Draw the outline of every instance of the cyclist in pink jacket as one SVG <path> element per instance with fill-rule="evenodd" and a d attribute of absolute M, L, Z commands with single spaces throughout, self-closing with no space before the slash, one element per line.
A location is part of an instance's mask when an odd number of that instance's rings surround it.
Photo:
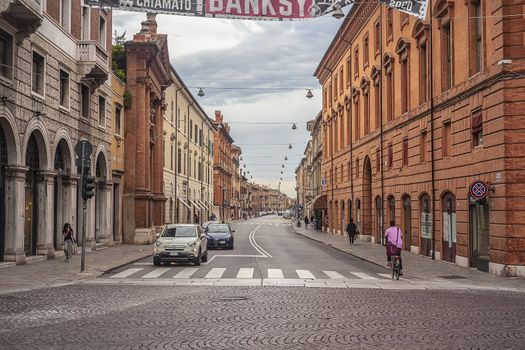
<path fill-rule="evenodd" d="M 395 226 L 395 221 L 391 220 L 390 223 L 390 227 L 386 230 L 385 235 L 385 240 L 387 245 L 392 245 L 396 246 L 397 251 L 397 255 L 401 258 L 399 259 L 400 263 L 400 270 L 402 270 L 401 252 L 403 245 L 402 232 L 400 228 Z M 391 261 L 391 256 L 387 254 L 387 259 L 389 266 Z"/>

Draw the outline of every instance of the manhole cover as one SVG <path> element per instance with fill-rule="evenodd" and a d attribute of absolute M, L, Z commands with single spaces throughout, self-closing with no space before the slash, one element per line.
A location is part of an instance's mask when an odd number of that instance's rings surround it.
<path fill-rule="evenodd" d="M 448 276 L 438 276 L 439 278 L 446 279 L 466 279 L 467 277 L 456 275 L 450 275 Z"/>
<path fill-rule="evenodd" d="M 210 301 L 215 302 L 229 302 L 244 301 L 248 300 L 248 298 L 244 296 L 227 296 L 225 297 L 215 298 Z"/>

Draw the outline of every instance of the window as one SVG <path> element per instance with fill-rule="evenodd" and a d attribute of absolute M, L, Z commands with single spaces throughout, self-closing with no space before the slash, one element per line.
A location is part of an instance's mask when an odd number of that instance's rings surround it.
<path fill-rule="evenodd" d="M 403 167 L 407 167 L 408 165 L 408 159 L 409 155 L 408 153 L 409 151 L 408 138 L 404 138 L 403 141 L 403 154 L 402 152 L 403 159 L 403 163 L 402 161 Z"/>
<path fill-rule="evenodd" d="M 469 4 L 469 44 L 470 48 L 469 52 L 470 60 L 470 74 L 471 76 L 481 71 L 483 53 L 482 30 L 482 15 L 481 0 L 470 0 L 468 6 Z"/>
<path fill-rule="evenodd" d="M 337 93 L 338 81 L 338 77 L 336 72 L 334 79 L 333 92 L 333 101 L 336 101 L 337 99 L 338 94 Z"/>
<path fill-rule="evenodd" d="M 194 126 L 194 142 L 197 143 L 198 141 L 198 127 L 196 123 Z"/>
<path fill-rule="evenodd" d="M 380 148 L 377 148 L 376 151 L 376 172 L 379 173 L 381 168 L 381 152 Z"/>
<path fill-rule="evenodd" d="M 99 20 L 99 31 L 98 35 L 99 35 L 98 40 L 99 44 L 103 47 L 102 48 L 106 49 L 106 21 L 104 17 L 100 15 Z"/>
<path fill-rule="evenodd" d="M 171 123 L 174 124 L 174 103 L 175 102 L 171 101 L 171 109 L 170 111 Z"/>
<path fill-rule="evenodd" d="M 401 12 L 400 13 L 400 29 L 402 30 L 404 26 L 408 24 L 409 20 L 409 15 L 407 13 Z"/>
<path fill-rule="evenodd" d="M 340 94 L 344 93 L 343 92 L 344 79 L 343 74 L 343 67 L 340 67 L 339 76 L 339 84 Z"/>
<path fill-rule="evenodd" d="M 69 74 L 65 71 L 61 69 L 60 70 L 59 95 L 59 99 L 60 105 L 64 107 L 69 108 Z"/>
<path fill-rule="evenodd" d="M 350 85 L 351 81 L 351 60 L 349 56 L 346 63 L 347 75 L 346 80 L 347 78 L 346 84 L 349 85 Z"/>
<path fill-rule="evenodd" d="M 425 130 L 421 132 L 420 147 L 420 160 L 422 163 L 426 161 L 427 145 L 427 131 Z"/>
<path fill-rule="evenodd" d="M 90 16 L 90 7 L 86 5 L 82 5 L 81 14 L 81 39 L 84 40 L 90 40 Z"/>
<path fill-rule="evenodd" d="M 189 127 L 188 132 L 189 138 L 192 139 L 193 123 L 194 122 L 190 119 Z"/>
<path fill-rule="evenodd" d="M 99 96 L 99 125 L 105 127 L 105 120 L 106 122 L 105 113 L 105 98 L 101 96 Z"/>
<path fill-rule="evenodd" d="M 370 131 L 370 125 L 369 102 L 369 94 L 367 90 L 366 93 L 363 94 L 364 104 L 364 134 L 367 135 Z"/>
<path fill-rule="evenodd" d="M 4 31 L 0 29 L 0 75 L 10 80 L 12 79 L 13 63 L 13 36 Z"/>
<path fill-rule="evenodd" d="M 354 50 L 354 77 L 356 77 L 358 75 L 359 71 L 359 47 L 357 46 Z"/>
<path fill-rule="evenodd" d="M 120 135 L 121 135 L 121 114 L 122 106 L 121 106 L 117 104 L 115 106 L 115 134 Z"/>
<path fill-rule="evenodd" d="M 170 169 L 173 170 L 174 170 L 174 143 L 175 142 L 171 141 L 170 148 Z"/>
<path fill-rule="evenodd" d="M 427 94 L 428 88 L 428 61 L 427 48 L 426 43 L 422 43 L 419 48 L 419 100 L 420 104 L 426 102 L 428 98 Z"/>
<path fill-rule="evenodd" d="M 179 147 L 177 153 L 177 170 L 180 175 L 182 169 L 181 169 L 182 151 Z"/>
<path fill-rule="evenodd" d="M 452 87 L 452 67 L 453 63 L 452 42 L 452 35 L 450 23 L 447 23 L 441 27 L 441 42 L 442 48 L 441 52 L 442 54 L 441 58 L 442 60 L 441 64 L 442 70 L 442 81 L 441 88 L 442 86 L 442 91 L 446 91 Z"/>
<path fill-rule="evenodd" d="M 472 141 L 473 147 L 483 146 L 483 121 L 481 109 L 473 113 L 472 118 Z"/>
<path fill-rule="evenodd" d="M 381 113 L 380 107 L 381 109 L 380 98 L 380 87 L 379 82 L 375 84 L 374 97 L 374 102 L 375 122 L 375 129 L 380 128 L 381 118 L 380 118 L 382 111 Z"/>
<path fill-rule="evenodd" d="M 410 89 L 409 85 L 408 64 L 408 53 L 407 55 L 401 58 L 401 87 L 402 113 L 404 113 L 408 111 L 409 105 L 409 97 Z"/>
<path fill-rule="evenodd" d="M 80 100 L 81 104 L 80 108 L 81 116 L 85 118 L 89 118 L 90 104 L 90 92 L 89 87 L 83 84 L 80 84 L 81 95 Z"/>
<path fill-rule="evenodd" d="M 60 14 L 59 18 L 60 24 L 66 31 L 70 31 L 70 20 L 71 16 L 70 13 L 71 0 L 60 0 Z"/>
<path fill-rule="evenodd" d="M 39 95 L 44 96 L 44 88 L 45 66 L 45 61 L 44 57 L 37 52 L 33 51 L 32 66 L 32 91 Z"/>
<path fill-rule="evenodd" d="M 332 85 L 330 82 L 329 87 L 329 102 L 331 106 L 332 100 Z"/>
<path fill-rule="evenodd" d="M 369 64 L 369 38 L 368 34 L 366 34 L 363 40 L 363 64 L 364 66 L 368 66 Z"/>
<path fill-rule="evenodd" d="M 387 21 L 386 32 L 387 42 L 393 39 L 393 11 L 391 7 L 387 7 L 387 12 L 386 16 L 387 18 L 386 23 Z"/>
<path fill-rule="evenodd" d="M 393 88 L 394 90 L 393 75 L 393 68 L 389 69 L 391 70 L 387 70 L 386 79 L 387 104 L 387 121 L 389 121 L 393 120 L 394 108 L 394 93 Z"/>
<path fill-rule="evenodd" d="M 374 48 L 375 56 L 379 55 L 380 54 L 381 38 L 381 33 L 380 20 L 376 21 L 374 29 Z"/>
<path fill-rule="evenodd" d="M 181 120 L 180 119 L 180 107 L 177 106 L 177 128 L 180 129 Z"/>
<path fill-rule="evenodd" d="M 356 140 L 360 139 L 360 112 L 359 99 L 357 98 L 354 104 L 355 105 L 354 122 L 354 127 L 355 131 L 354 138 Z"/>
<path fill-rule="evenodd" d="M 388 167 L 390 170 L 393 166 L 393 146 L 391 142 L 388 146 Z"/>
<path fill-rule="evenodd" d="M 360 170 L 360 161 L 358 157 L 356 160 L 356 178 L 359 178 Z"/>
<path fill-rule="evenodd" d="M 192 160 L 191 155 L 189 155 L 188 162 L 188 176 L 191 177 L 192 175 L 192 170 L 191 172 L 192 167 L 191 166 Z"/>
<path fill-rule="evenodd" d="M 451 156 L 451 144 L 452 140 L 451 129 L 451 123 L 452 122 L 448 121 L 444 123 L 443 124 L 442 147 L 443 157 L 447 157 Z"/>

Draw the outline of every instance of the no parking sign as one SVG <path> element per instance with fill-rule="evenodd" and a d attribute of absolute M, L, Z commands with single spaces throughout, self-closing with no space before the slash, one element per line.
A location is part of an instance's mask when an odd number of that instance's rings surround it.
<path fill-rule="evenodd" d="M 470 191 L 469 191 L 471 196 L 478 200 L 482 199 L 486 197 L 488 193 L 488 186 L 482 181 L 476 181 L 472 183 L 470 187 Z"/>

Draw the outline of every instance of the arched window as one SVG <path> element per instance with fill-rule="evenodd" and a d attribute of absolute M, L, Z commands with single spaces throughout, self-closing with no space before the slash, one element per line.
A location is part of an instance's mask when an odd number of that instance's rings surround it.
<path fill-rule="evenodd" d="M 389 196 L 388 199 L 389 218 L 389 221 L 395 221 L 395 197 L 393 196 Z"/>
<path fill-rule="evenodd" d="M 441 33 L 440 38 L 441 65 L 441 90 L 445 91 L 449 89 L 453 86 L 454 54 L 453 46 L 454 46 L 453 38 L 454 34 L 453 29 L 453 2 L 446 0 L 438 0 L 434 7 L 434 15 L 438 22 L 438 27 Z"/>
<path fill-rule="evenodd" d="M 429 59 L 429 50 L 427 49 L 427 45 L 429 33 L 429 25 L 425 24 L 421 21 L 417 21 L 414 27 L 412 34 L 413 38 L 416 39 L 416 43 L 418 50 L 418 75 L 419 97 L 419 104 L 425 103 L 428 99 L 428 95 L 429 85 L 428 81 Z"/>
<path fill-rule="evenodd" d="M 400 38 L 396 46 L 396 52 L 399 57 L 399 61 L 401 69 L 401 113 L 408 112 L 410 99 L 409 98 L 410 93 L 409 74 L 409 48 L 410 44 L 408 40 L 403 38 Z"/>
<path fill-rule="evenodd" d="M 394 66 L 393 64 L 394 60 L 392 56 L 387 53 L 384 55 L 383 66 L 386 77 L 386 99 L 387 119 L 386 117 L 387 122 L 394 119 L 394 113 L 395 109 L 394 104 Z"/>

